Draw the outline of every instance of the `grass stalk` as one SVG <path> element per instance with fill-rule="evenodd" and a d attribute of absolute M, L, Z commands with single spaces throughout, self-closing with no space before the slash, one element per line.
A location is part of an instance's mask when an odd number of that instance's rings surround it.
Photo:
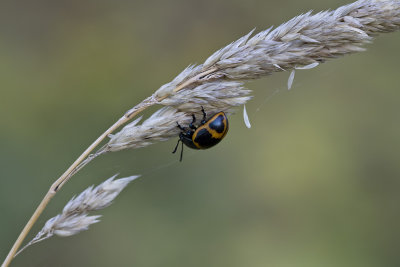
<path fill-rule="evenodd" d="M 143 147 L 158 141 L 163 141 L 176 136 L 179 131 L 176 126 L 176 122 L 185 122 L 190 120 L 192 114 L 199 111 L 201 105 L 210 113 L 221 111 L 229 111 L 235 107 L 243 105 L 250 99 L 249 92 L 242 86 L 245 81 L 258 78 L 277 72 L 293 70 L 302 66 L 318 65 L 330 59 L 357 52 L 364 51 L 363 45 L 370 42 L 376 34 L 397 31 L 400 27 L 400 0 L 360 0 L 334 10 L 321 12 L 313 15 L 310 11 L 296 17 L 274 29 L 270 28 L 251 37 L 253 31 L 211 55 L 203 64 L 188 67 L 173 80 L 159 88 L 156 92 L 128 111 L 116 122 L 95 140 L 52 185 L 23 229 L 1 267 L 8 267 L 22 243 L 49 202 L 68 180 L 93 159 L 102 153 L 130 148 Z M 147 108 L 157 104 L 165 106 L 157 111 L 140 125 L 138 125 L 140 118 L 128 124 L 127 123 Z M 108 136 L 111 140 L 96 153 L 91 154 Z M 120 132 L 113 134 L 118 128 L 127 124 Z"/>

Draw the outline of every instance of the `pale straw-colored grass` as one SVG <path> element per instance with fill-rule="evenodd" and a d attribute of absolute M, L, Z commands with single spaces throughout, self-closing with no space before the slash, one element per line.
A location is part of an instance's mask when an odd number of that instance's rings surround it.
<path fill-rule="evenodd" d="M 177 120 L 181 125 L 189 122 L 193 113 L 201 115 L 201 105 L 210 114 L 221 111 L 229 111 L 233 108 L 244 104 L 249 100 L 251 91 L 243 87 L 244 82 L 277 72 L 286 71 L 292 71 L 288 83 L 289 90 L 293 81 L 295 69 L 306 69 L 314 67 L 330 59 L 357 52 L 364 51 L 363 45 L 370 42 L 374 36 L 379 33 L 390 32 L 398 29 L 400 25 L 400 1 L 366 1 L 361 0 L 351 4 L 343 6 L 335 10 L 320 12 L 314 15 L 310 12 L 298 16 L 274 29 L 270 28 L 253 35 L 253 31 L 211 55 L 203 64 L 195 66 L 189 66 L 172 81 L 160 87 L 151 97 L 153 103 L 167 106 L 157 111 L 140 125 L 138 119 L 124 127 L 121 131 L 110 136 L 109 143 L 100 151 L 105 152 L 146 146 L 157 141 L 163 141 L 176 136 L 180 132 L 176 125 Z"/>
<path fill-rule="evenodd" d="M 90 212 L 97 211 L 105 208 L 112 204 L 112 202 L 129 183 L 141 176 L 132 176 L 115 180 L 117 174 L 95 187 L 91 186 L 72 199 L 66 204 L 61 213 L 50 219 L 46 223 L 39 233 L 26 245 L 15 255 L 17 255 L 29 246 L 49 238 L 55 235 L 63 237 L 77 234 L 80 232 L 88 229 L 90 225 L 99 222 L 100 215 L 89 215 Z"/>
<path fill-rule="evenodd" d="M 175 123 L 185 124 L 189 122 L 193 113 L 200 115 L 202 105 L 209 115 L 220 111 L 231 112 L 235 107 L 243 105 L 251 98 L 250 91 L 243 86 L 246 81 L 259 78 L 277 72 L 314 67 L 328 60 L 356 52 L 364 51 L 363 45 L 372 41 L 373 37 L 380 33 L 392 32 L 400 28 L 400 1 L 386 0 L 361 0 L 332 10 L 313 14 L 309 12 L 296 17 L 274 29 L 270 28 L 253 35 L 253 31 L 214 53 L 202 64 L 188 67 L 174 79 L 157 90 L 149 97 L 128 111 L 90 146 L 83 153 L 60 178 L 55 181 L 18 238 L 2 266 L 8 266 L 29 231 L 51 199 L 65 183 L 78 171 L 96 157 L 105 153 L 131 148 L 144 147 L 157 142 L 177 137 L 179 130 Z M 152 115 L 141 123 L 139 118 L 127 125 L 118 132 L 114 132 L 144 110 L 153 105 L 163 106 Z M 95 153 L 91 154 L 107 136 L 109 141 Z M 294 76 L 293 71 L 287 84 L 290 89 Z M 97 221 L 96 217 L 90 221 Z"/>

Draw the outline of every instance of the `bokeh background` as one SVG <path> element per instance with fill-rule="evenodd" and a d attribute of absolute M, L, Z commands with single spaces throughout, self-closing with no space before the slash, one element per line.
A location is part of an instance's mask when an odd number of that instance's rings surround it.
<path fill-rule="evenodd" d="M 129 185 L 112 206 L 98 213 L 103 215 L 102 222 L 76 236 L 65 238 L 56 237 L 33 246 L 15 259 L 12 266 L 232 266 L 273 267 L 316 266 L 400 266 L 400 182 L 399 59 L 400 33 L 380 35 L 366 52 L 331 61 L 311 70 L 297 71 L 292 91 L 285 89 L 289 73 L 280 73 L 247 84 L 256 97 L 248 103 L 247 108 L 253 128 L 244 127 L 241 108 L 230 119 L 230 131 L 222 143 L 206 152 L 186 149 L 182 164 L 171 152 L 177 140 L 159 143 L 146 148 L 109 154 L 95 160 L 72 179 L 52 201 L 32 231 L 29 240 L 39 231 L 47 219 L 57 214 L 71 197 L 92 184 L 98 184 L 118 172 L 121 177 L 136 174 L 144 175 Z M 349 2 L 344 1 L 290 0 L 277 1 L 247 0 L 220 1 L 216 0 L 128 1 L 3 0 L 0 9 L 0 209 L 0 256 L 3 260 L 12 244 L 51 184 L 99 134 L 131 107 L 173 78 L 190 63 L 201 63 L 214 51 L 247 33 L 255 27 L 260 30 L 279 24 L 305 11 L 332 9 Z"/>

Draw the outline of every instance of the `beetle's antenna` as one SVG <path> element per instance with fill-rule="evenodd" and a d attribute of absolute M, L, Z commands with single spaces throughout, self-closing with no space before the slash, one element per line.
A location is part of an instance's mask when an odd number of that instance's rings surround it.
<path fill-rule="evenodd" d="M 181 150 L 180 161 L 181 163 L 183 156 L 183 142 L 181 142 L 182 146 Z"/>
<path fill-rule="evenodd" d="M 172 153 L 175 153 L 177 150 L 179 143 L 181 140 L 179 139 L 177 143 L 175 148 Z"/>

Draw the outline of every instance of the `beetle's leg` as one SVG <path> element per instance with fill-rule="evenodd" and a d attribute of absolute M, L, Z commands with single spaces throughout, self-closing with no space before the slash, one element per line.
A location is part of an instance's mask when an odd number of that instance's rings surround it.
<path fill-rule="evenodd" d="M 180 138 L 177 143 L 175 148 L 172 153 L 175 153 L 177 150 L 179 143 L 180 142 L 181 142 Z"/>
<path fill-rule="evenodd" d="M 185 131 L 185 128 L 183 127 L 177 122 L 177 126 L 180 130 Z"/>
<path fill-rule="evenodd" d="M 206 122 L 206 113 L 203 107 L 204 106 L 201 106 L 203 115 L 202 122 L 201 120 L 201 125 L 205 124 Z"/>
<path fill-rule="evenodd" d="M 181 148 L 180 161 L 181 163 L 183 156 L 183 142 L 181 142 L 181 146 L 182 144 Z"/>
<path fill-rule="evenodd" d="M 191 123 L 189 124 L 189 128 L 195 130 L 197 129 L 196 126 L 193 125 L 194 122 L 195 124 L 196 118 L 194 114 L 192 114 L 192 118 L 193 118 Z"/>

